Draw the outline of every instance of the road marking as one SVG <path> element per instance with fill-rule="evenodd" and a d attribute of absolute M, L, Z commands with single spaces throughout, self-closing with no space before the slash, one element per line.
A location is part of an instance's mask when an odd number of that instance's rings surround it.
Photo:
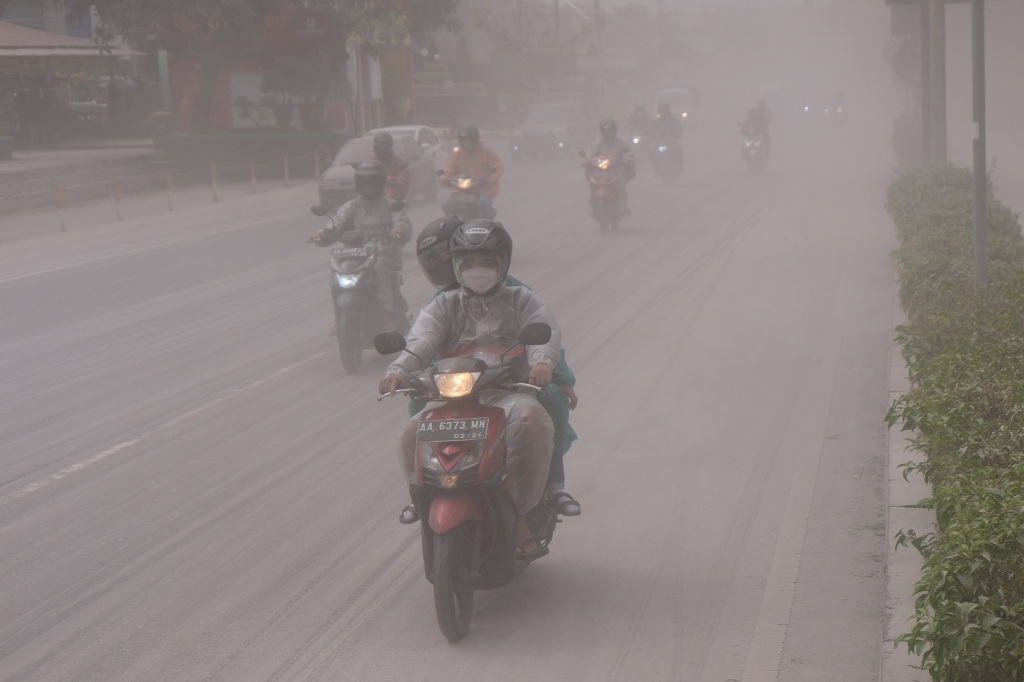
<path fill-rule="evenodd" d="M 770 570 L 766 581 L 762 602 L 748 651 L 741 682 L 777 682 L 782 660 L 803 553 L 804 543 L 812 509 L 827 420 L 832 400 L 819 400 L 817 396 L 832 395 L 829 386 L 833 384 L 838 367 L 841 336 L 841 321 L 836 315 L 849 289 L 849 272 L 844 270 L 835 299 L 840 302 L 831 306 L 830 326 L 823 338 L 822 356 L 810 379 L 805 396 L 814 402 L 801 412 L 803 427 L 794 437 L 802 455 L 798 461 L 786 504 Z M 791 447 L 787 438 L 782 447 Z"/>
<path fill-rule="evenodd" d="M 101 262 L 166 247 L 184 242 L 207 238 L 243 229 L 253 224 L 251 221 L 257 221 L 261 224 L 275 222 L 292 216 L 292 208 L 286 211 L 274 212 L 268 216 L 266 212 L 258 216 L 244 215 L 238 218 L 230 219 L 233 224 L 220 228 L 212 228 L 203 232 L 173 239 L 155 244 L 130 248 L 126 250 L 89 258 L 46 269 L 0 279 L 0 284 L 4 284 L 90 265 Z M 296 212 L 295 216 L 301 216 Z"/>
<path fill-rule="evenodd" d="M 147 439 L 237 397 L 305 364 L 326 354 L 318 353 L 300 362 L 289 365 L 249 384 L 232 388 L 222 395 L 174 417 L 145 432 L 135 439 L 123 442 L 66 467 L 46 477 L 26 486 L 10 496 L 0 499 L 0 507 L 25 497 L 107 458 L 129 449 Z"/>

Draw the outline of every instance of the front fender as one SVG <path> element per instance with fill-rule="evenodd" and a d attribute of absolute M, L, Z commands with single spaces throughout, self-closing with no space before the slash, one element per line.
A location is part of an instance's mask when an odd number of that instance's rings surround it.
<path fill-rule="evenodd" d="M 429 526 L 434 533 L 444 533 L 454 528 L 468 520 L 483 520 L 483 510 L 482 501 L 477 493 L 443 493 L 436 495 L 431 504 L 429 518 Z"/>
<path fill-rule="evenodd" d="M 339 289 L 335 297 L 335 305 L 340 310 L 345 310 L 354 307 L 359 298 L 359 296 L 355 290 Z"/>

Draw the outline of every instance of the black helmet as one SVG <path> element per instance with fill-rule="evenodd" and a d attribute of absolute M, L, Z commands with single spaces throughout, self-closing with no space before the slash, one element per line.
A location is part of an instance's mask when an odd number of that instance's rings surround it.
<path fill-rule="evenodd" d="M 421 267 L 430 282 L 438 288 L 445 288 L 455 285 L 457 281 L 453 267 L 450 247 L 453 234 L 464 223 L 459 217 L 454 215 L 436 219 L 427 224 L 417 237 L 416 246 L 416 254 Z"/>
<path fill-rule="evenodd" d="M 373 148 L 375 156 L 381 157 L 384 156 L 391 156 L 393 152 L 393 139 L 390 133 L 384 132 L 380 132 L 375 135 L 373 139 Z"/>
<path fill-rule="evenodd" d="M 451 239 L 452 265 L 458 282 L 463 285 L 459 266 L 462 259 L 471 254 L 494 254 L 497 258 L 498 283 L 504 282 L 509 270 L 512 252 L 512 243 L 511 236 L 500 222 L 492 219 L 474 219 L 464 223 L 456 229 Z M 486 295 L 494 291 L 492 289 L 486 292 L 476 292 Z"/>
<path fill-rule="evenodd" d="M 613 119 L 609 118 L 603 120 L 599 125 L 599 131 L 601 135 L 605 140 L 610 141 L 617 137 L 617 124 Z"/>
<path fill-rule="evenodd" d="M 469 149 L 471 151 L 475 149 L 480 139 L 479 131 L 476 126 L 468 125 L 460 128 L 457 135 L 459 146 Z"/>
<path fill-rule="evenodd" d="M 358 194 L 367 198 L 372 199 L 380 196 L 385 188 L 387 177 L 386 169 L 379 161 L 371 160 L 358 163 L 355 168 L 354 181 L 355 189 Z"/>

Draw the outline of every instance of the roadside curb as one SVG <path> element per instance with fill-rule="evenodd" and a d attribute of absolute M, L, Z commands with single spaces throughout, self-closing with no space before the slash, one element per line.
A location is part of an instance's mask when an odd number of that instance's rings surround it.
<path fill-rule="evenodd" d="M 934 513 L 929 509 L 918 508 L 917 503 L 930 495 L 930 489 L 918 472 L 905 477 L 900 465 L 912 459 L 912 455 L 907 452 L 909 433 L 901 430 L 899 423 L 887 431 L 887 455 L 885 595 L 880 678 L 881 682 L 925 682 L 929 676 L 921 667 L 921 657 L 909 653 L 905 645 L 895 646 L 896 637 L 910 630 L 915 609 L 915 586 L 921 575 L 922 556 L 913 548 L 896 548 L 894 536 L 900 530 L 914 530 L 920 535 L 934 530 Z M 910 389 L 906 365 L 899 346 L 894 340 L 890 348 L 889 371 L 889 405 Z M 894 305 L 893 329 L 906 322 L 905 316 L 897 301 Z"/>

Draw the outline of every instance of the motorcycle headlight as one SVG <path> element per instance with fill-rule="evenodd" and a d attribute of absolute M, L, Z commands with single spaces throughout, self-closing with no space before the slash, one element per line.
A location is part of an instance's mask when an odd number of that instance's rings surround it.
<path fill-rule="evenodd" d="M 456 183 L 456 184 L 459 189 L 467 190 L 471 188 L 472 184 L 472 179 L 468 178 L 459 178 Z"/>
<path fill-rule="evenodd" d="M 609 168 L 610 164 L 610 159 L 601 159 L 597 165 L 599 169 L 605 170 Z"/>
<path fill-rule="evenodd" d="M 659 145 L 658 147 L 658 151 L 660 152 L 664 152 L 668 151 L 668 146 L 664 145 Z"/>
<path fill-rule="evenodd" d="M 641 139 L 639 136 L 634 136 L 632 140 L 633 144 L 637 145 L 638 144 L 640 143 Z"/>
<path fill-rule="evenodd" d="M 358 281 L 358 276 L 353 274 L 336 274 L 337 283 L 341 288 L 346 289 L 354 288 Z"/>
<path fill-rule="evenodd" d="M 457 372 L 453 373 L 440 373 L 434 375 L 434 380 L 440 395 L 446 398 L 456 398 L 466 396 L 472 391 L 473 387 L 482 374 L 481 372 Z"/>

